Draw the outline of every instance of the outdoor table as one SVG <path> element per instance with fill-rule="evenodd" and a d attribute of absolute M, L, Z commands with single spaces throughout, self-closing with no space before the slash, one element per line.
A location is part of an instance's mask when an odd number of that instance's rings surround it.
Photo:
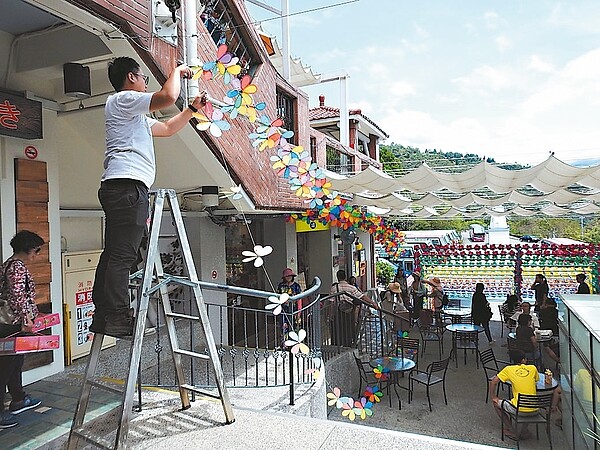
<path fill-rule="evenodd" d="M 406 372 L 411 370 L 415 367 L 416 363 L 408 358 L 387 356 L 373 359 L 369 362 L 370 366 L 374 368 L 381 366 L 389 370 L 393 381 L 394 390 L 399 402 L 399 409 L 401 409 L 401 402 L 397 387 L 408 390 L 408 388 L 399 384 L 399 379 L 398 374 Z M 391 395 L 390 397 L 390 407 L 391 405 Z M 389 394 L 389 387 L 388 389 L 388 396 Z"/>
<path fill-rule="evenodd" d="M 442 311 L 443 314 L 451 317 L 452 323 L 460 323 L 460 319 L 467 316 L 471 315 L 471 309 L 469 308 L 444 308 Z"/>
<path fill-rule="evenodd" d="M 475 332 L 479 333 L 484 331 L 483 327 L 479 325 L 469 324 L 450 324 L 445 327 L 448 331 L 452 332 L 452 347 L 451 356 L 454 356 L 456 365 L 458 367 L 457 357 L 456 356 L 457 350 L 456 346 L 457 338 L 460 333 L 471 333 Z M 466 352 L 465 354 L 465 364 L 466 362 Z M 477 367 L 478 365 L 478 359 L 477 361 Z"/>
<path fill-rule="evenodd" d="M 558 386 L 558 382 L 553 376 L 550 384 L 546 384 L 545 381 L 545 374 L 541 372 L 538 371 L 539 380 L 536 383 L 536 390 L 537 392 L 541 392 L 553 390 L 557 388 Z M 508 381 L 504 384 L 506 384 L 510 386 L 512 382 Z"/>

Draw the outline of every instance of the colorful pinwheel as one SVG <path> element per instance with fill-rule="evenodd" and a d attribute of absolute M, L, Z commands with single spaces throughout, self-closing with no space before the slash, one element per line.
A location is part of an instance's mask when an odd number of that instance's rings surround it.
<path fill-rule="evenodd" d="M 219 137 L 222 135 L 222 131 L 226 131 L 230 129 L 230 123 L 223 119 L 223 112 L 218 109 L 214 109 L 211 103 L 206 103 L 203 108 L 204 114 L 197 112 L 193 113 L 193 116 L 198 120 L 197 129 L 204 131 L 208 131 L 215 137 Z"/>
<path fill-rule="evenodd" d="M 363 396 L 359 401 L 355 401 L 353 409 L 354 413 L 363 420 L 368 416 L 372 416 L 373 414 L 372 409 L 373 403 L 369 401 Z"/>
<path fill-rule="evenodd" d="M 227 51 L 227 45 L 220 45 L 217 50 L 217 55 L 216 60 L 205 63 L 202 66 L 202 71 L 198 70 L 192 79 L 198 79 L 201 75 L 204 80 L 209 80 L 218 75 L 222 75 L 224 84 L 229 84 L 234 78 L 231 76 L 235 76 L 241 73 L 241 67 L 236 63 L 240 60 Z"/>
<path fill-rule="evenodd" d="M 379 381 L 384 381 L 388 380 L 390 371 L 389 368 L 379 365 L 373 369 L 374 374 L 376 379 L 381 380 Z"/>
<path fill-rule="evenodd" d="M 383 393 L 380 391 L 378 386 L 367 386 L 365 391 L 363 395 L 368 401 L 372 403 L 376 402 L 380 402 L 382 397 L 383 397 Z"/>

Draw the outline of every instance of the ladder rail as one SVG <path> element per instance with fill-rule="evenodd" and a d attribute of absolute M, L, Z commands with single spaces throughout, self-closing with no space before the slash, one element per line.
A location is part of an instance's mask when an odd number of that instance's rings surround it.
<path fill-rule="evenodd" d="M 183 409 L 190 408 L 190 392 L 200 392 L 196 387 L 185 383 L 185 376 L 182 363 L 182 355 L 193 358 L 210 359 L 217 384 L 219 395 L 213 398 L 220 398 L 225 415 L 226 423 L 231 423 L 235 420 L 228 392 L 225 386 L 223 373 L 202 294 L 189 243 L 175 191 L 171 189 L 159 189 L 150 193 L 154 197 L 144 269 L 130 276 L 130 280 L 142 278 L 138 292 L 137 311 L 134 331 L 130 349 L 129 366 L 125 387 L 122 391 L 104 386 L 95 381 L 104 335 L 97 332 L 93 341 L 82 388 L 73 419 L 67 446 L 68 450 L 75 450 L 80 439 L 99 446 L 110 449 L 110 444 L 101 436 L 97 436 L 84 427 L 85 417 L 93 387 L 100 388 L 121 394 L 121 405 L 114 443 L 114 450 L 126 449 L 136 386 L 139 374 L 141 354 L 150 297 L 154 292 L 159 291 L 171 347 L 174 366 Z M 165 204 L 167 200 L 182 253 L 189 280 L 164 274 L 159 251 L 160 228 Z M 175 318 L 181 318 L 198 322 L 205 337 L 209 355 L 204 355 L 180 348 L 175 325 Z M 198 316 L 173 313 L 170 302 L 168 287 L 169 283 L 192 285 Z"/>
<path fill-rule="evenodd" d="M 178 235 L 185 264 L 190 280 L 197 284 L 192 288 L 199 315 L 201 319 L 199 323 L 202 329 L 212 364 L 213 372 L 224 411 L 227 424 L 235 422 L 234 415 L 228 391 L 225 386 L 224 378 L 222 369 L 207 311 L 200 288 L 198 284 L 198 278 L 190 247 L 176 195 L 175 190 L 167 190 L 172 216 L 174 220 L 176 231 Z M 174 330 L 174 321 L 172 317 L 170 318 Z"/>

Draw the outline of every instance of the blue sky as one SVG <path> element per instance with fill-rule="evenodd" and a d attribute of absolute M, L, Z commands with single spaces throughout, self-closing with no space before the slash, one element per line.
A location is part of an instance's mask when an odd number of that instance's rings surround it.
<path fill-rule="evenodd" d="M 415 147 L 472 153 L 493 157 L 500 162 L 538 163 L 546 159 L 551 150 L 562 161 L 573 163 L 584 158 L 600 158 L 600 1 L 562 1 L 539 0 L 523 1 L 448 0 L 442 1 L 360 0 L 353 3 L 290 17 L 291 29 L 291 55 L 299 58 L 316 73 L 347 72 L 350 77 L 348 85 L 348 103 L 350 108 L 359 108 L 391 136 L 387 141 Z M 317 105 L 319 93 L 326 95 L 326 105 L 339 107 L 339 88 L 332 83 L 303 88 L 310 96 L 311 107 Z M 292 13 L 342 2 L 344 0 L 289 0 Z M 263 21 L 263 30 L 281 39 L 280 21 Z M 247 3 L 248 9 L 256 20 L 271 18 L 273 14 Z M 279 9 L 279 0 L 262 0 Z"/>

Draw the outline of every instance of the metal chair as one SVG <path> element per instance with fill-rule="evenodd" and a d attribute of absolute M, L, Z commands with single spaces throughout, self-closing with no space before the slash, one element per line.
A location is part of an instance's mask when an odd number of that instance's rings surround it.
<path fill-rule="evenodd" d="M 443 330 L 438 327 L 432 325 L 428 326 L 422 325 L 421 320 L 418 318 L 416 322 L 418 327 L 421 339 L 423 343 L 421 356 L 423 356 L 425 352 L 427 343 L 428 341 L 438 342 L 439 354 L 440 359 L 442 358 L 443 348 Z"/>
<path fill-rule="evenodd" d="M 510 361 L 515 364 L 519 364 L 522 362 L 513 359 L 512 355 L 516 353 L 521 354 L 530 355 L 530 352 L 527 351 L 522 343 L 515 339 L 507 336 L 507 348 L 509 356 Z M 539 358 L 527 358 L 527 362 L 534 365 L 539 369 L 541 366 L 541 353 Z"/>
<path fill-rule="evenodd" d="M 407 358 L 415 362 L 415 367 L 418 368 L 419 351 L 420 343 L 419 339 L 397 337 L 395 348 L 389 352 L 389 356 L 393 356 Z"/>
<path fill-rule="evenodd" d="M 505 412 L 508 414 L 502 414 L 501 425 L 501 434 L 503 442 L 504 440 L 504 430 L 505 418 L 509 417 L 514 429 L 518 431 L 519 424 L 536 424 L 536 437 L 539 441 L 539 433 L 538 424 L 542 423 L 546 423 L 546 431 L 549 442 L 550 450 L 552 450 L 552 446 L 550 425 L 552 400 L 554 395 L 553 391 L 530 395 L 519 393 L 517 399 L 517 407 L 515 413 Z M 528 408 L 537 409 L 537 414 L 520 412 L 520 408 Z M 517 449 L 519 449 L 519 434 L 517 431 Z"/>
<path fill-rule="evenodd" d="M 374 385 L 379 384 L 381 392 L 385 389 L 389 398 L 390 408 L 392 405 L 392 401 L 390 393 L 390 389 L 391 385 L 394 385 L 394 390 L 398 399 L 400 409 L 400 398 L 394 382 L 391 377 L 384 381 L 378 380 L 376 379 L 371 366 L 369 362 L 363 361 L 355 354 L 353 355 L 359 371 L 359 389 L 357 397 L 358 398 L 362 397 L 364 392 L 363 389 L 363 383 L 365 384 L 365 388 L 370 385 Z"/>
<path fill-rule="evenodd" d="M 363 382 L 365 388 L 370 385 L 377 384 L 378 382 L 375 378 L 370 365 L 369 362 L 363 361 L 358 357 L 354 354 L 354 358 L 358 368 L 359 374 L 359 384 L 358 399 L 363 395 Z M 371 378 L 369 378 L 369 374 L 371 374 Z"/>
<path fill-rule="evenodd" d="M 507 361 L 501 361 L 497 360 L 495 356 L 492 348 L 489 348 L 479 353 L 479 358 L 481 362 L 487 380 L 486 395 L 486 403 L 488 403 L 489 397 L 489 385 L 491 381 L 501 369 L 499 363 L 503 365 L 507 365 L 510 363 Z M 501 386 L 501 383 L 498 383 L 497 393 Z"/>
<path fill-rule="evenodd" d="M 455 359 L 456 367 L 458 367 L 458 350 L 463 349 L 464 353 L 464 363 L 466 366 L 467 358 L 467 350 L 471 350 L 473 352 L 478 352 L 478 340 L 479 334 L 477 331 L 469 332 L 454 332 L 453 335 L 454 344 L 452 348 L 456 350 Z M 479 359 L 476 359 L 477 368 L 479 368 Z"/>
<path fill-rule="evenodd" d="M 442 383 L 445 404 L 448 405 L 445 386 L 445 379 L 450 357 L 443 360 L 430 363 L 425 371 L 414 370 L 409 373 L 409 403 L 411 402 L 414 389 L 414 382 L 425 385 L 427 390 L 427 396 L 430 412 L 432 411 L 429 388 L 436 384 Z M 441 371 L 441 375 L 433 375 L 435 374 L 439 374 Z"/>
<path fill-rule="evenodd" d="M 515 325 L 510 323 L 509 319 L 512 314 L 509 314 L 503 306 L 504 305 L 498 305 L 499 312 L 501 320 L 502 325 L 501 326 L 501 338 L 503 338 L 503 334 L 505 326 L 507 328 L 509 333 L 514 331 L 515 329 Z"/>

